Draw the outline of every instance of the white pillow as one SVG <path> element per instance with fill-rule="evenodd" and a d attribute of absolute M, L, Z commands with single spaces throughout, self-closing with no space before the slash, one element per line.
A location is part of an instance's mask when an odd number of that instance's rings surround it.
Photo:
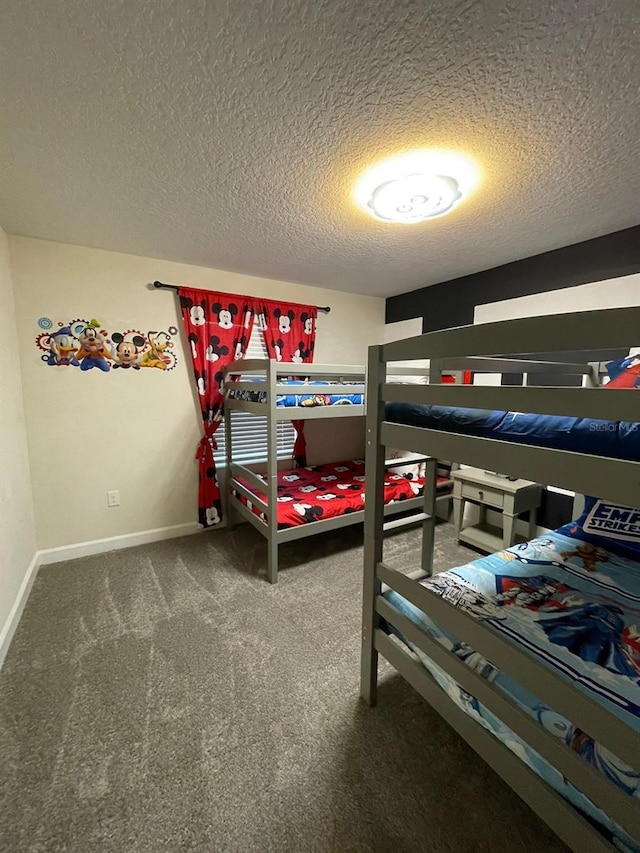
<path fill-rule="evenodd" d="M 388 469 L 390 474 L 397 474 L 413 480 L 424 477 L 425 469 L 425 461 L 413 461 L 405 465 L 399 465 L 392 468 Z M 416 455 L 410 451 L 396 449 L 386 448 L 385 453 L 385 460 L 387 461 L 412 457 Z"/>

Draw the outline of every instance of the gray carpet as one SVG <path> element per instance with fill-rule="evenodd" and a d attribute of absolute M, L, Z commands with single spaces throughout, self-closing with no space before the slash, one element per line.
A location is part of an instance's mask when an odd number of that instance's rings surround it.
<path fill-rule="evenodd" d="M 0 850 L 4 853 L 160 853 L 164 851 L 273 851 L 277 853 L 342 853 L 366 851 L 478 853 L 482 851 L 566 851 L 559 841 L 398 675 L 386 670 L 376 709 L 367 709 L 358 699 L 362 528 L 356 527 L 283 546 L 279 584 L 273 588 L 264 581 L 265 544 L 254 530 L 245 525 L 232 532 L 214 532 L 45 567 L 40 572 L 0 677 L 0 759 L 2 767 Z M 417 534 L 405 531 L 388 539 L 385 547 L 395 566 L 415 567 L 419 561 Z M 448 524 L 438 528 L 437 566 L 442 569 L 465 562 L 471 552 L 456 546 Z"/>

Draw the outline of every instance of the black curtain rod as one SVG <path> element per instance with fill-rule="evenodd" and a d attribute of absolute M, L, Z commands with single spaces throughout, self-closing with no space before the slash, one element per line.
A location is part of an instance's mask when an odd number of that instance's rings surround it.
<path fill-rule="evenodd" d="M 157 281 L 153 281 L 153 288 L 160 289 L 171 290 L 177 293 L 179 289 L 179 287 L 175 285 L 168 284 Z M 316 306 L 318 311 L 329 314 L 331 310 L 330 306 L 320 307 L 322 306 Z"/>

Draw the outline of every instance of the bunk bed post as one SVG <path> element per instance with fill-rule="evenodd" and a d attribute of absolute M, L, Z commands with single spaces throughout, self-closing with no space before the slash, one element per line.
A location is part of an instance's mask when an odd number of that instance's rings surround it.
<path fill-rule="evenodd" d="M 600 366 L 600 362 L 588 362 L 589 373 L 584 374 L 582 382 L 582 387 L 598 387 L 599 383 Z"/>
<path fill-rule="evenodd" d="M 225 485 L 223 490 L 224 498 L 224 510 L 226 514 L 226 522 L 228 530 L 232 530 L 235 527 L 233 509 L 229 498 L 230 492 L 230 481 L 232 474 L 233 454 L 232 450 L 231 409 L 226 405 L 229 392 L 225 390 L 224 426 L 225 442 L 226 470 L 224 471 Z"/>
<path fill-rule="evenodd" d="M 268 528 L 267 546 L 268 550 L 267 561 L 267 578 L 270 583 L 276 584 L 278 575 L 278 537 L 277 498 L 278 456 L 277 451 L 277 402 L 276 393 L 277 375 L 276 371 L 277 363 L 274 359 L 269 359 L 267 367 L 267 461 L 267 494 L 268 514 L 267 518 Z"/>
<path fill-rule="evenodd" d="M 423 491 L 424 505 L 423 511 L 426 517 L 422 523 L 421 569 L 430 577 L 433 573 L 433 557 L 435 542 L 436 505 L 437 463 L 436 459 L 428 458 L 425 463 L 425 479 Z M 442 360 L 430 359 L 428 383 L 433 384 L 440 383 L 442 378 L 443 366 Z"/>
<path fill-rule="evenodd" d="M 380 398 L 380 388 L 386 377 L 386 365 L 382 360 L 382 346 L 369 347 L 366 394 L 366 476 L 365 491 L 366 497 L 364 521 L 364 564 L 361 674 L 361 696 L 368 705 L 373 706 L 376 702 L 378 666 L 378 652 L 375 646 L 375 631 L 380 620 L 376 610 L 376 599 L 381 591 L 381 583 L 377 576 L 377 564 L 383 560 L 383 549 L 385 449 L 380 442 L 380 424 L 384 419 L 384 403 Z"/>
<path fill-rule="evenodd" d="M 443 362 L 439 359 L 429 359 L 429 369 L 428 384 L 438 384 L 441 382 L 443 370 Z"/>
<path fill-rule="evenodd" d="M 428 458 L 425 463 L 424 500 L 424 513 L 426 517 L 423 522 L 422 528 L 421 568 L 430 577 L 433 573 L 433 564 L 435 541 L 436 513 L 436 493 L 438 460 L 434 458 Z"/>

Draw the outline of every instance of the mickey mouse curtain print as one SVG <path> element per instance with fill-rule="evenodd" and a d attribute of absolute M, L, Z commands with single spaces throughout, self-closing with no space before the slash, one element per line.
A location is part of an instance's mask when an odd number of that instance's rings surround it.
<path fill-rule="evenodd" d="M 203 434 L 196 453 L 199 469 L 198 518 L 203 527 L 214 526 L 222 521 L 222 503 L 214 456 L 216 447 L 215 434 L 223 419 L 224 396 L 222 391 L 223 369 L 232 362 L 244 358 L 250 341 L 254 318 L 258 319 L 269 357 L 286 362 L 299 363 L 312 362 L 316 335 L 317 307 L 259 299 L 251 297 L 180 287 L 178 291 L 185 333 L 191 352 L 195 380 L 203 423 Z M 305 456 L 304 421 L 294 420 L 297 435 L 293 456 L 303 465 Z"/>
<path fill-rule="evenodd" d="M 278 361 L 298 363 L 313 363 L 316 333 L 317 307 L 269 300 L 255 300 L 259 326 L 262 332 L 269 357 Z M 292 424 L 297 432 L 293 455 L 298 465 L 306 465 L 306 441 L 304 435 L 304 420 L 293 420 Z"/>
<path fill-rule="evenodd" d="M 280 361 L 298 363 L 309 363 L 313 361 L 316 333 L 317 307 L 262 299 L 254 302 L 260 328 L 263 334 L 269 357 Z"/>
<path fill-rule="evenodd" d="M 254 318 L 253 306 L 250 299 L 246 297 L 180 287 L 178 291 L 186 338 L 190 346 L 197 392 L 203 421 L 203 435 L 195 455 L 199 465 L 199 482 L 198 509 L 199 523 L 204 527 L 214 526 L 222 520 L 221 496 L 214 457 L 216 447 L 215 434 L 223 419 L 223 405 L 224 397 L 222 392 L 223 368 L 234 361 L 244 357 L 250 339 Z"/>

